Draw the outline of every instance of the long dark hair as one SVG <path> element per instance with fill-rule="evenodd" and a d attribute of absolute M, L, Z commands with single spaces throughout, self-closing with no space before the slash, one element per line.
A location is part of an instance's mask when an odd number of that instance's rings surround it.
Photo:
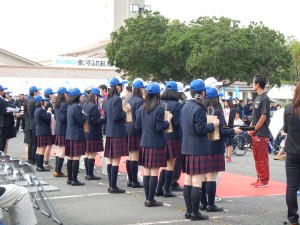
<path fill-rule="evenodd" d="M 293 115 L 297 118 L 299 119 L 300 117 L 300 81 L 298 81 L 296 85 L 295 90 L 294 97 L 292 101 L 293 105 Z"/>
<path fill-rule="evenodd" d="M 213 107 L 215 109 L 219 109 L 219 101 L 218 97 L 213 97 L 215 98 L 206 98 L 205 101 L 206 107 Z"/>
<path fill-rule="evenodd" d="M 230 100 L 225 100 L 225 102 L 227 102 L 229 109 L 232 109 L 234 107 L 232 101 Z M 225 108 L 225 105 L 224 106 Z"/>
<path fill-rule="evenodd" d="M 179 96 L 178 92 L 173 90 L 165 89 L 161 96 L 161 100 L 171 100 L 178 101 L 179 97 Z"/>
<path fill-rule="evenodd" d="M 79 100 L 81 95 L 78 95 L 74 96 L 70 96 L 69 101 L 69 103 L 67 104 L 72 105 L 74 103 L 79 103 Z"/>
<path fill-rule="evenodd" d="M 137 96 L 143 99 L 142 88 L 134 88 L 133 91 L 133 96 Z"/>
<path fill-rule="evenodd" d="M 56 98 L 55 103 L 54 102 L 55 108 L 57 108 L 58 109 L 61 103 L 62 102 L 66 102 L 65 94 L 58 94 Z"/>
<path fill-rule="evenodd" d="M 109 91 L 109 93 L 107 97 L 107 99 L 109 99 L 115 95 L 120 96 L 120 95 L 117 90 L 117 86 L 121 86 L 122 89 L 122 85 L 114 85 L 116 86 L 112 86 Z"/>
<path fill-rule="evenodd" d="M 190 90 L 190 93 L 193 98 L 195 98 L 195 99 L 197 103 L 197 104 L 203 106 L 206 110 L 207 108 L 205 103 L 200 97 L 201 95 L 205 95 L 205 90 L 202 91 Z"/>
<path fill-rule="evenodd" d="M 95 101 L 95 96 L 97 95 L 93 94 L 90 94 L 88 98 L 87 102 L 90 102 L 96 104 L 98 103 Z"/>
<path fill-rule="evenodd" d="M 147 112 L 149 112 L 153 110 L 156 106 L 156 105 L 160 103 L 160 93 L 155 93 L 157 94 L 147 94 L 146 96 L 145 103 L 143 109 Z"/>

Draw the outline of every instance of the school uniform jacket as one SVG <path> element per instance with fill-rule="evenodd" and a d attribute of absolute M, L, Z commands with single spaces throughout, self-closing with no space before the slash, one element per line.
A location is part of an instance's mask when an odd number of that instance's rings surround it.
<path fill-rule="evenodd" d="M 45 136 L 52 135 L 51 130 L 50 123 L 51 125 L 51 113 L 47 113 L 47 111 L 43 108 L 41 107 L 37 107 L 34 112 L 34 118 L 36 126 L 35 128 L 35 132 L 36 136 Z"/>
<path fill-rule="evenodd" d="M 164 134 L 164 130 L 168 128 L 169 124 L 169 122 L 164 120 L 164 110 L 162 106 L 160 105 L 156 105 L 156 106 L 152 111 L 148 112 L 147 112 L 141 108 L 138 112 L 135 127 L 136 125 L 136 129 L 142 130 L 141 142 L 140 145 L 141 147 L 154 148 L 164 148 L 165 146 Z"/>
<path fill-rule="evenodd" d="M 59 108 L 56 108 L 54 112 L 56 122 L 55 129 L 55 135 L 62 136 L 66 136 L 67 126 L 67 112 L 68 104 L 66 102 L 62 101 L 59 106 Z"/>
<path fill-rule="evenodd" d="M 85 136 L 86 140 L 101 140 L 102 138 L 102 124 L 105 124 L 106 122 L 106 121 L 103 117 L 102 119 L 100 113 L 96 104 L 89 102 L 87 102 L 83 107 L 84 112 L 87 114 L 88 118 L 88 122 L 89 132 L 85 133 Z"/>
<path fill-rule="evenodd" d="M 225 152 L 225 137 L 229 137 L 233 135 L 234 135 L 234 129 L 232 128 L 228 129 L 224 129 L 224 127 L 226 124 L 226 123 L 222 114 L 222 112 L 216 109 L 215 108 L 214 114 L 219 120 L 219 127 L 220 139 L 216 141 L 211 141 L 210 144 L 210 150 L 212 155 L 223 155 Z"/>
<path fill-rule="evenodd" d="M 171 111 L 170 112 L 173 116 L 171 121 L 173 129 L 173 132 L 171 133 L 166 133 L 164 134 L 165 140 L 176 139 L 181 139 L 180 134 L 180 118 L 181 108 L 182 108 L 179 102 L 177 101 L 172 100 L 168 100 L 166 101 L 161 101 L 167 103 L 167 111 Z"/>
<path fill-rule="evenodd" d="M 138 96 L 132 96 L 128 101 L 131 107 L 132 118 L 132 122 L 124 124 L 126 125 L 126 133 L 131 135 L 140 136 L 141 136 L 141 132 L 135 128 L 136 115 L 138 111 L 142 106 L 144 104 L 144 100 Z"/>
<path fill-rule="evenodd" d="M 84 113 L 83 113 L 82 109 L 78 103 L 74 103 L 70 105 L 69 104 L 67 111 L 67 125 L 66 140 L 80 141 L 84 141 L 85 140 L 84 125 L 84 124 L 87 119 L 87 115 Z"/>
<path fill-rule="evenodd" d="M 122 107 L 122 99 L 117 95 L 114 96 L 106 99 L 104 103 L 104 108 L 105 114 L 104 118 L 106 119 L 106 136 L 109 137 L 116 137 L 114 138 L 126 137 L 126 133 L 125 120 L 126 116 L 125 112 Z"/>
<path fill-rule="evenodd" d="M 182 131 L 182 144 L 181 153 L 187 155 L 210 155 L 210 143 L 207 137 L 207 133 L 213 132 L 215 129 L 213 123 L 207 124 L 206 109 L 198 104 L 194 99 L 190 99 L 183 107 L 181 113 L 181 121 L 180 123 Z"/>
<path fill-rule="evenodd" d="M 30 96 L 30 97 L 27 102 L 27 108 L 28 116 L 29 126 L 29 130 L 35 130 L 35 127 L 36 123 L 35 125 L 34 114 L 35 108 L 34 97 Z"/>

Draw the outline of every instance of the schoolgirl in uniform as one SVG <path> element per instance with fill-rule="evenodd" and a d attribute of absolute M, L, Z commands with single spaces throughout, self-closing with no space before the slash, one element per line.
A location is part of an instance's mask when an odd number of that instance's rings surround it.
<path fill-rule="evenodd" d="M 206 174 L 206 181 L 202 183 L 201 207 L 200 208 L 201 210 L 205 210 L 208 212 L 218 212 L 223 211 L 223 208 L 218 207 L 215 205 L 216 185 L 216 177 L 220 171 L 225 171 L 225 161 L 224 157 L 225 149 L 225 137 L 229 137 L 232 135 L 241 133 L 242 131 L 237 127 L 229 129 L 223 129 L 225 122 L 222 113 L 218 108 L 219 102 L 219 94 L 217 89 L 213 87 L 206 87 L 206 98 L 205 102 L 208 109 L 212 109 L 214 113 L 217 117 L 220 122 L 219 125 L 220 139 L 215 141 L 211 141 L 210 146 L 210 150 L 213 166 L 213 170 Z"/>
<path fill-rule="evenodd" d="M 204 181 L 206 173 L 213 171 L 214 167 L 212 162 L 207 134 L 214 131 L 215 127 L 219 126 L 219 120 L 215 120 L 213 123 L 207 124 L 205 100 L 205 83 L 201 80 L 193 80 L 190 84 L 190 93 L 192 98 L 187 100 L 186 104 L 182 107 L 181 115 L 182 141 L 182 148 L 181 148 L 183 168 L 183 172 L 186 173 L 184 184 L 183 192 L 186 208 L 185 218 L 193 220 L 207 220 L 208 216 L 201 214 L 199 208 L 201 196 L 201 191 L 202 181 Z"/>
<path fill-rule="evenodd" d="M 169 114 L 167 120 L 164 119 L 164 108 L 160 104 L 160 86 L 155 83 L 147 85 L 146 89 L 147 93 L 144 106 L 137 112 L 136 128 L 142 130 L 142 134 L 141 141 L 140 145 L 142 149 L 139 159 L 139 164 L 144 166 L 144 173 L 143 182 L 146 199 L 144 206 L 149 207 L 162 206 L 163 202 L 159 202 L 154 199 L 155 190 L 157 185 L 159 168 L 167 166 L 167 153 L 165 149 L 164 130 L 168 128 L 172 118 L 172 114 Z"/>
<path fill-rule="evenodd" d="M 55 92 L 50 88 L 46 88 L 44 91 L 44 97 L 49 98 L 49 101 L 46 101 L 45 111 L 50 111 L 53 115 L 54 113 L 53 101 L 54 103 L 55 101 Z M 45 166 L 49 168 L 53 168 L 53 166 L 49 164 L 49 159 L 53 143 L 54 145 L 55 143 L 55 136 L 53 132 L 52 135 L 52 143 L 46 147 L 45 156 Z"/>
<path fill-rule="evenodd" d="M 102 129 L 102 125 L 106 123 L 105 119 L 101 117 L 100 113 L 98 109 L 98 101 L 101 96 L 99 88 L 92 88 L 88 97 L 86 104 L 84 104 L 83 109 L 88 117 L 88 132 L 85 133 L 86 143 L 86 165 L 87 173 L 86 180 L 100 180 L 101 178 L 94 175 L 95 155 L 96 157 L 97 152 L 103 152 Z"/>
<path fill-rule="evenodd" d="M 167 154 L 167 167 L 162 169 L 160 173 L 158 184 L 155 196 L 174 197 L 175 193 L 171 192 L 170 188 L 174 170 L 175 161 L 181 154 L 181 138 L 179 133 L 180 127 L 180 118 L 181 106 L 179 102 L 178 103 L 179 94 L 177 93 L 178 89 L 177 83 L 173 81 L 168 81 L 166 84 L 166 88 L 161 97 L 161 103 L 165 109 L 171 113 L 173 117 L 171 121 L 173 129 L 173 132 L 169 133 L 164 133 L 165 143 L 165 147 Z M 162 189 L 164 185 L 164 190 Z"/>
<path fill-rule="evenodd" d="M 64 87 L 60 87 L 57 92 L 57 96 L 54 107 L 55 110 L 54 110 L 56 122 L 55 127 L 55 145 L 59 146 L 58 150 L 56 153 L 56 162 L 55 166 L 54 177 L 66 177 L 66 175 L 61 171 L 62 169 L 63 164 L 65 155 L 65 144 L 67 125 L 67 110 L 68 106 L 67 102 L 68 98 L 68 92 L 66 88 Z"/>
<path fill-rule="evenodd" d="M 67 119 L 66 142 L 66 147 L 65 151 L 66 151 L 65 155 L 68 156 L 67 169 L 68 173 L 68 177 L 67 184 L 74 186 L 84 185 L 84 183 L 79 181 L 77 178 L 79 167 L 79 161 L 81 156 L 85 154 L 85 141 L 84 124 L 87 119 L 87 115 L 83 111 L 79 103 L 79 99 L 82 94 L 78 88 L 74 88 L 69 91 L 69 102 L 67 110 Z"/>
<path fill-rule="evenodd" d="M 125 126 L 126 112 L 130 110 L 130 107 L 122 108 L 122 99 L 120 98 L 120 94 L 123 89 L 123 85 L 127 83 L 127 81 L 122 81 L 115 77 L 110 80 L 110 84 L 111 88 L 107 97 L 104 103 L 104 107 L 106 123 L 106 140 L 104 156 L 108 158 L 107 163 L 107 170 L 109 182 L 108 193 L 125 193 L 125 190 L 121 189 L 117 187 L 117 180 L 119 167 L 119 163 L 122 156 L 127 156 L 128 154 L 127 145 L 126 128 Z"/>
<path fill-rule="evenodd" d="M 129 156 L 127 161 L 126 162 L 126 166 L 128 177 L 128 181 L 127 186 L 129 187 L 136 188 L 140 188 L 144 187 L 138 182 L 137 173 L 138 175 L 138 163 L 139 155 L 141 150 L 140 143 L 141 137 L 141 133 L 139 130 L 135 129 L 136 113 L 144 103 L 143 95 L 144 95 L 145 88 L 144 84 L 142 80 L 137 79 L 133 83 L 133 95 L 128 101 L 129 104 L 131 108 L 132 118 L 132 122 L 128 123 L 126 123 L 126 129 L 128 146 Z"/>
<path fill-rule="evenodd" d="M 36 157 L 37 165 L 36 171 L 40 172 L 49 171 L 49 169 L 44 167 L 44 156 L 47 145 L 53 144 L 52 143 L 52 137 L 50 123 L 51 125 L 51 112 L 45 110 L 46 103 L 45 101 L 49 100 L 48 98 L 44 98 L 40 95 L 39 95 L 34 98 L 34 99 L 36 110 L 35 108 L 34 115 L 34 119 L 36 124 L 35 131 L 37 147 Z"/>

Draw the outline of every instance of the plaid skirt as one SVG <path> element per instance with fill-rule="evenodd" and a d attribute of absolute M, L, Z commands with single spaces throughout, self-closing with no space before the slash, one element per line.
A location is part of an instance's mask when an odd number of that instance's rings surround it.
<path fill-rule="evenodd" d="M 36 141 L 37 147 L 44 147 L 48 145 L 52 145 L 52 135 L 47 135 L 49 136 L 36 136 Z"/>
<path fill-rule="evenodd" d="M 166 148 L 145 148 L 143 147 L 140 154 L 139 155 L 139 165 L 150 168 L 151 167 L 166 167 L 167 165 L 167 153 L 165 149 Z"/>
<path fill-rule="evenodd" d="M 85 140 L 66 140 L 65 151 L 65 155 L 71 157 L 78 157 L 84 155 L 85 155 Z"/>
<path fill-rule="evenodd" d="M 106 137 L 105 149 L 104 153 L 104 157 L 109 158 L 115 158 L 124 156 L 128 156 L 127 137 L 118 138 L 110 137 Z"/>
<path fill-rule="evenodd" d="M 177 139 L 167 139 L 169 140 L 165 140 L 165 147 L 167 154 L 167 159 L 171 159 L 179 157 L 181 154 L 181 140 Z"/>
<path fill-rule="evenodd" d="M 103 143 L 102 139 L 98 139 L 94 140 L 86 140 L 86 151 L 87 153 L 91 153 L 102 152 L 104 150 L 103 147 Z"/>
<path fill-rule="evenodd" d="M 224 154 L 220 155 L 211 155 L 212 161 L 214 166 L 214 170 L 213 172 L 225 171 L 225 161 Z"/>
<path fill-rule="evenodd" d="M 196 155 L 182 155 L 182 169 L 183 173 L 186 173 L 190 175 L 201 174 L 209 173 L 210 172 L 214 172 L 214 165 L 212 160 L 211 155 L 200 155 L 202 156 Z"/>
<path fill-rule="evenodd" d="M 128 151 L 141 151 L 140 143 L 141 139 L 141 136 L 133 135 L 129 135 L 131 134 L 127 135 L 128 149 Z"/>
<path fill-rule="evenodd" d="M 66 144 L 66 138 L 65 140 L 66 136 L 64 135 L 56 135 L 55 138 L 55 145 L 60 146 L 65 146 Z"/>

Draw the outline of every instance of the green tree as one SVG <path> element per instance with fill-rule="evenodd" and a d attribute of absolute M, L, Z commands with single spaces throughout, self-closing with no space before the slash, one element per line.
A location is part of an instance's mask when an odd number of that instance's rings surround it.
<path fill-rule="evenodd" d="M 293 58 L 293 63 L 291 69 L 291 75 L 290 79 L 294 81 L 297 80 L 299 80 L 300 66 L 300 42 L 294 39 L 292 39 L 289 44 L 288 46 L 291 52 L 291 54 Z"/>
<path fill-rule="evenodd" d="M 140 77 L 146 79 L 152 78 L 153 79 L 159 79 L 162 69 L 165 65 L 165 61 L 163 56 L 159 51 L 160 46 L 163 46 L 165 42 L 165 33 L 168 27 L 169 20 L 157 13 L 144 12 L 146 13 L 144 15 L 140 15 L 136 18 L 130 18 L 125 21 L 126 26 L 111 34 L 111 43 L 107 46 L 106 50 L 109 61 L 109 63 L 123 70 L 131 78 Z"/>

